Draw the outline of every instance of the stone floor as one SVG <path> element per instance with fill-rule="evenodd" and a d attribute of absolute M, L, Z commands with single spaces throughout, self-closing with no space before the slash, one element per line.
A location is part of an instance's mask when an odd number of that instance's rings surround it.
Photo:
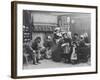
<path fill-rule="evenodd" d="M 67 63 L 61 62 L 55 62 L 51 60 L 43 59 L 45 60 L 40 60 L 41 63 L 36 65 L 32 64 L 32 62 L 27 63 L 29 64 L 24 64 L 23 67 L 23 69 L 35 69 L 48 68 L 56 68 L 69 67 L 79 67 L 90 66 L 90 61 L 89 61 L 86 63 L 73 64 L 69 63 L 71 64 Z"/>

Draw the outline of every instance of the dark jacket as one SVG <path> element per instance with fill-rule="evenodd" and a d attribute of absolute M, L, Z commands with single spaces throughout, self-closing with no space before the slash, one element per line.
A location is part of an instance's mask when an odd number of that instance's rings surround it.
<path fill-rule="evenodd" d="M 39 46 L 37 42 L 33 42 L 31 47 L 32 47 L 33 50 L 38 50 L 39 48 Z"/>

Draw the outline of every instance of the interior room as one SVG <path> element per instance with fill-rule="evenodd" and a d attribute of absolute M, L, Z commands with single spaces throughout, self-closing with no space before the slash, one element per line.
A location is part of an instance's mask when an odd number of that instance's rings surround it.
<path fill-rule="evenodd" d="M 77 33 L 79 35 L 83 35 L 81 34 L 87 33 L 89 42 L 90 44 L 91 34 L 90 32 L 91 28 L 91 14 L 87 13 L 83 13 L 71 12 L 60 12 L 44 11 L 35 11 L 27 10 L 23 10 L 23 44 L 31 41 L 35 40 L 35 38 L 39 36 L 40 38 L 41 36 L 41 45 L 43 48 L 43 43 L 44 43 L 47 36 L 49 36 L 53 37 L 53 35 L 55 28 L 59 27 L 62 29 L 60 30 L 66 32 L 70 31 L 71 33 L 72 38 L 74 34 Z M 28 61 L 26 58 L 26 62 L 28 63 Z M 27 54 L 25 58 L 28 56 Z M 59 63 L 58 65 L 60 65 Z M 83 65 L 82 63 L 81 65 Z M 50 64 L 49 66 L 51 66 Z M 42 67 L 44 67 L 43 65 Z M 25 68 L 27 68 L 26 66 Z M 24 61 L 25 63 L 25 60 Z"/>
<path fill-rule="evenodd" d="M 91 26 L 90 28 L 91 24 L 91 14 L 87 13 L 80 13 L 66 12 L 67 13 L 61 12 L 53 12 L 37 11 L 30 11 L 24 10 L 23 13 L 23 24 L 25 27 L 29 27 L 30 25 L 30 29 L 29 32 L 33 32 L 32 33 L 29 38 L 30 39 L 25 39 L 27 40 L 34 39 L 36 35 L 34 34 L 36 33 L 42 37 L 40 38 L 44 38 L 45 36 L 43 35 L 52 35 L 52 34 L 54 30 L 54 28 L 58 27 L 62 27 L 64 28 L 62 29 L 67 31 L 64 27 L 68 28 L 67 27 L 68 25 L 70 26 L 70 30 L 72 33 L 72 35 L 76 32 L 80 35 L 86 32 L 88 34 L 89 38 L 90 41 L 90 32 L 91 28 L 90 30 Z M 68 23 L 68 19 L 69 17 L 70 21 Z"/>

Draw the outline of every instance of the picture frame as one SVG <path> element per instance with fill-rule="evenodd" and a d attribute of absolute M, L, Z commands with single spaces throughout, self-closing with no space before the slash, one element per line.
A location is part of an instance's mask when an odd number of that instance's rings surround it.
<path fill-rule="evenodd" d="M 34 2 L 16 1 L 12 1 L 11 4 L 11 77 L 16 79 L 19 78 L 30 78 L 41 77 L 60 76 L 74 75 L 87 74 L 94 74 L 98 72 L 97 63 L 98 65 L 97 57 L 98 59 L 97 49 L 98 49 L 97 45 L 98 43 L 97 38 L 98 40 L 98 34 L 97 29 L 98 31 L 97 23 L 98 25 L 98 21 L 97 10 L 98 12 L 97 6 L 83 5 L 66 4 L 50 3 Z M 57 63 L 52 61 L 44 60 L 43 62 L 41 59 L 41 64 L 37 65 L 35 65 L 31 64 L 35 61 L 32 62 L 33 59 L 31 59 L 30 63 L 28 62 L 27 57 L 27 56 L 30 56 L 26 54 L 24 56 L 24 43 L 31 42 L 37 35 L 40 36 L 44 36 L 44 32 L 47 36 L 49 34 L 52 38 L 52 34 L 54 34 L 54 32 L 57 26 L 66 26 L 61 28 L 62 31 L 67 32 L 64 30 L 68 30 L 69 32 L 70 27 L 71 27 L 72 35 L 75 31 L 78 32 L 80 33 L 78 34 L 82 34 L 82 32 L 86 32 L 87 31 L 90 41 L 89 48 L 90 52 L 89 65 L 87 61 L 86 63 L 82 62 L 74 64 L 63 64 L 61 64 L 63 63 L 58 61 Z M 74 27 L 71 26 L 73 26 L 76 26 L 74 29 Z M 24 57 L 25 59 L 25 64 L 24 61 Z M 80 35 L 80 37 L 82 36 L 84 35 Z M 40 38 L 44 40 L 42 37 Z M 88 51 L 87 49 L 84 50 Z M 81 27 L 77 27 L 78 26 L 80 26 Z M 58 50 L 57 54 L 59 52 Z M 66 65 L 68 66 L 66 67 L 65 65 Z M 66 27 L 67 25 L 67 29 Z"/>

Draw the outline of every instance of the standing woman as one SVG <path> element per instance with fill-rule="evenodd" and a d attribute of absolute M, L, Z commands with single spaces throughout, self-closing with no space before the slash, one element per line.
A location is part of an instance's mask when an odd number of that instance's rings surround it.
<path fill-rule="evenodd" d="M 61 47 L 63 50 L 62 54 L 62 58 L 64 58 L 64 62 L 67 63 L 71 62 L 70 61 L 70 56 L 71 44 L 71 40 L 68 36 L 67 33 L 65 33 L 61 36 L 63 36 L 63 42 L 61 46 Z"/>
<path fill-rule="evenodd" d="M 53 39 L 54 43 L 52 51 L 52 60 L 58 62 L 62 61 L 61 60 L 61 56 L 62 50 L 61 45 L 63 40 L 62 39 L 62 35 L 61 30 L 58 26 L 57 29 L 56 27 L 53 35 Z"/>

